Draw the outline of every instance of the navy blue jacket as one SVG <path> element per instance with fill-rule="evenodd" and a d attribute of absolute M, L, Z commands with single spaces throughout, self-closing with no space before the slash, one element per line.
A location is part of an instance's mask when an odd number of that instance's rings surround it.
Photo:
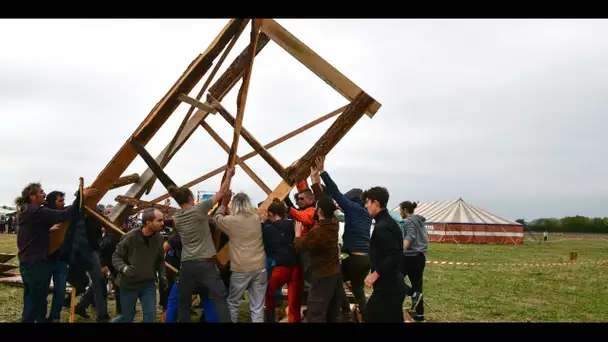
<path fill-rule="evenodd" d="M 301 259 L 294 246 L 295 232 L 294 228 L 295 222 L 291 220 L 283 219 L 274 222 L 266 221 L 263 225 L 262 229 L 264 246 L 267 257 L 275 261 L 277 267 L 282 267 L 295 266 L 301 264 Z"/>
<path fill-rule="evenodd" d="M 337 186 L 330 177 L 328 173 L 325 171 L 320 174 L 327 189 L 331 194 L 332 198 L 336 201 L 343 211 L 345 216 L 345 223 L 343 237 L 343 248 L 346 253 L 351 253 L 355 252 L 362 253 L 368 253 L 369 251 L 371 224 L 372 226 L 372 218 L 365 207 L 363 202 L 357 195 L 362 192 L 356 188 L 350 191 L 345 195 L 340 192 Z"/>

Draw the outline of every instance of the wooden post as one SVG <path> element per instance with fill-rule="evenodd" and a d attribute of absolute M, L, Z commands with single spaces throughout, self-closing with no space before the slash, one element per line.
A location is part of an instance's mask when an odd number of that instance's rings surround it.
<path fill-rule="evenodd" d="M 323 116 L 289 133 L 263 146 L 265 149 L 269 149 L 278 145 L 323 122 L 343 112 L 348 106 L 344 106 L 334 111 Z M 224 165 L 193 180 L 181 186 L 188 188 L 214 176 L 223 172 L 227 167 Z M 241 157 L 241 161 L 245 161 L 258 155 L 258 152 L 255 150 Z M 168 193 L 150 201 L 152 203 L 158 203 L 161 201 L 170 197 Z"/>
<path fill-rule="evenodd" d="M 268 186 L 256 175 L 254 171 L 249 168 L 248 166 L 240 157 L 236 156 L 235 159 L 237 163 L 252 179 L 268 196 L 272 192 Z M 202 122 L 201 124 L 203 127 L 220 146 L 228 153 L 230 152 L 230 148 L 221 138 L 206 122 Z"/>
<path fill-rule="evenodd" d="M 75 321 L 75 315 L 76 295 L 76 290 L 74 286 L 72 286 L 71 293 L 70 292 L 71 299 L 70 304 L 69 319 L 69 323 L 74 323 Z"/>
<path fill-rule="evenodd" d="M 325 133 L 304 156 L 286 170 L 287 183 L 294 184 L 306 178 L 310 172 L 310 168 L 314 165 L 316 157 L 327 155 L 364 114 L 366 110 L 374 100 L 370 96 L 362 91 L 347 108 L 344 112 L 329 128 Z"/>
<path fill-rule="evenodd" d="M 250 38 L 250 45 L 252 48 L 250 49 L 248 66 L 245 70 L 242 84 L 237 97 L 237 115 L 235 120 L 232 144 L 228 153 L 229 155 L 227 164 L 229 169 L 235 165 L 239 139 L 240 139 L 242 124 L 249 86 L 255 54 L 255 47 L 257 44 L 260 21 L 259 19 L 252 19 L 252 28 Z M 225 173 L 222 179 L 222 184 L 226 177 Z"/>

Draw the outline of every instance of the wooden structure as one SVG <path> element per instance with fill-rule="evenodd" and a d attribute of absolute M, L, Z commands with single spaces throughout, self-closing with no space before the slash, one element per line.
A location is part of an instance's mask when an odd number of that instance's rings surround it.
<path fill-rule="evenodd" d="M 226 165 L 238 165 L 268 196 L 262 207 L 267 206 L 274 197 L 284 198 L 298 182 L 306 178 L 316 157 L 328 154 L 365 113 L 372 118 L 381 105 L 350 80 L 272 19 L 231 19 L 203 54 L 196 57 L 177 81 L 157 104 L 102 171 L 91 185 L 100 191 L 97 195 L 86 200 L 85 208 L 90 214 L 108 190 L 127 184 L 132 184 L 113 209 L 108 219 L 102 223 L 113 230 L 122 225 L 126 217 L 134 213 L 134 205 L 138 208 L 151 207 L 169 197 L 169 193 L 147 202 L 140 198 L 150 191 L 156 178 L 166 187 L 176 185 L 163 170 L 166 165 L 199 126 L 209 133 L 213 138 L 228 154 Z M 249 85 L 255 58 L 271 40 L 298 60 L 346 99 L 346 105 L 270 143 L 264 145 L 242 126 Z M 300 158 L 286 167 L 273 157 L 269 149 L 338 114 L 341 114 L 320 139 Z M 191 106 L 173 138 L 156 158 L 152 157 L 145 146 L 181 103 Z M 266 185 L 245 163 L 249 158 L 259 155 L 281 176 L 282 182 L 273 188 Z M 250 43 L 230 65 L 224 73 L 211 83 L 235 42 L 250 23 Z M 204 119 L 209 115 L 218 113 L 234 128 L 233 139 L 229 145 L 220 138 Z M 238 93 L 236 116 L 227 111 L 221 101 L 241 79 L 243 80 Z M 138 155 L 145 160 L 148 168 L 144 173 L 120 177 Z M 223 166 L 180 186 L 190 187 L 225 171 L 228 166 Z M 255 150 L 245 156 L 236 156 L 240 136 Z M 228 260 L 227 245 L 218 252 L 218 261 L 224 266 Z M 208 75 L 195 99 L 188 95 L 207 73 Z M 200 99 L 206 94 L 204 102 Z"/>

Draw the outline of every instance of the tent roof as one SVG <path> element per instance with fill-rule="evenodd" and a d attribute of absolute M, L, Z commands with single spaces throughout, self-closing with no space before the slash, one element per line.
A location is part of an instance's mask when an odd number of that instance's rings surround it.
<path fill-rule="evenodd" d="M 453 223 L 476 224 L 512 225 L 520 225 L 519 223 L 509 220 L 485 210 L 468 204 L 461 198 L 457 200 L 447 201 L 436 201 L 424 203 L 418 203 L 415 214 L 421 215 L 425 217 L 427 223 Z M 392 211 L 399 212 L 399 205 Z"/>
<path fill-rule="evenodd" d="M 1 207 L 0 208 L 0 215 L 4 215 L 13 214 L 17 212 L 17 210 L 9 207 L 9 209 L 5 209 Z"/>

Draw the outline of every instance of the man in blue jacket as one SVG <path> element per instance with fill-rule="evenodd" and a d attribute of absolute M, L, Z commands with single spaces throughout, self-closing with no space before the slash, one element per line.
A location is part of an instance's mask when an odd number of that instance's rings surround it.
<path fill-rule="evenodd" d="M 351 282 L 353 294 L 359 306 L 360 311 L 362 312 L 366 303 L 366 299 L 364 289 L 364 281 L 370 270 L 371 266 L 368 254 L 369 248 L 372 219 L 360 197 L 362 192 L 362 189 L 352 189 L 343 195 L 324 168 L 325 157 L 323 156 L 316 159 L 316 168 L 324 182 L 327 190 L 331 193 L 332 198 L 336 201 L 344 213 L 345 217 L 345 223 L 343 237 L 343 252 L 348 254 L 348 257 L 342 261 L 341 268 L 342 277 L 344 282 L 349 281 Z M 344 300 L 347 300 L 345 293 L 344 294 Z M 342 310 L 347 312 L 350 310 Z"/>

